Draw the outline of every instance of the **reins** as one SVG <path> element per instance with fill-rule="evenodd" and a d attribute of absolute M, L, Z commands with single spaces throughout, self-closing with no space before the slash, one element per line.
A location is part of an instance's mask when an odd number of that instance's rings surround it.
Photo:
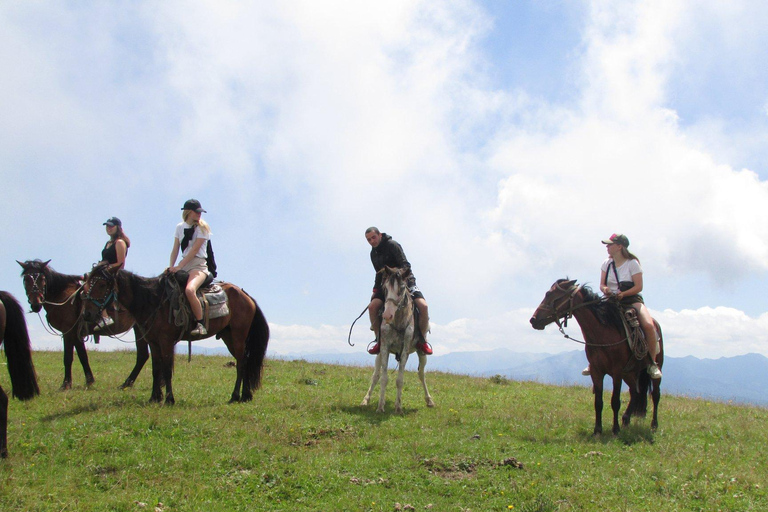
<path fill-rule="evenodd" d="M 368 308 L 368 306 L 366 306 L 362 312 L 360 314 L 353 322 L 350 328 L 348 336 L 348 342 L 349 346 L 355 346 L 355 345 L 351 343 L 351 336 L 352 330 L 356 322 L 364 315 Z"/>
<path fill-rule="evenodd" d="M 605 347 L 609 347 L 618 345 L 628 341 L 627 336 L 617 342 L 608 344 L 603 344 L 591 343 L 571 337 L 564 330 L 567 326 L 567 322 L 569 318 L 573 317 L 573 312 L 587 306 L 602 302 L 605 299 L 597 299 L 590 301 L 581 303 L 574 306 L 573 301 L 576 294 L 581 290 L 582 286 L 580 285 L 574 287 L 570 292 L 566 300 L 569 302 L 568 308 L 562 316 L 557 316 L 558 306 L 555 306 L 554 301 L 552 306 L 546 305 L 547 309 L 551 309 L 554 317 L 554 321 L 557 325 L 560 332 L 565 338 L 586 346 Z M 565 320 L 561 323 L 560 321 L 561 317 Z"/>

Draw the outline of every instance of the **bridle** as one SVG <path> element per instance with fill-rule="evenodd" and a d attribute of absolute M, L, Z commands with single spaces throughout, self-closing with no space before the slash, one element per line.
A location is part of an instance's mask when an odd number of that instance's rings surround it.
<path fill-rule="evenodd" d="M 116 280 L 112 277 L 107 277 L 103 275 L 93 275 L 93 271 L 86 281 L 83 286 L 83 297 L 95 305 L 98 309 L 98 314 L 99 316 L 108 305 L 117 300 L 118 294 Z M 107 287 L 107 290 L 101 299 L 92 296 L 92 292 L 94 288 L 93 281 L 103 281 Z"/>
<path fill-rule="evenodd" d="M 30 289 L 25 289 L 29 304 L 32 305 L 32 296 L 39 297 L 41 305 L 46 303 L 45 296 L 46 298 L 47 282 L 43 272 L 32 272 L 30 273 L 24 273 L 24 279 L 25 283 L 30 282 Z M 42 286 L 38 283 L 42 280 Z"/>
<path fill-rule="evenodd" d="M 565 290 L 558 284 L 557 289 L 567 294 L 553 300 L 551 305 L 543 303 L 538 308 L 546 311 L 551 311 L 551 314 L 543 319 L 546 323 L 555 322 L 560 332 L 565 338 L 584 345 L 606 347 L 620 344 L 625 342 L 626 338 L 611 344 L 599 344 L 591 343 L 573 338 L 567 334 L 564 330 L 567 326 L 568 319 L 573 318 L 573 314 L 576 310 L 604 301 L 600 298 L 574 305 L 574 300 L 576 296 L 583 287 L 583 285 L 572 284 L 570 289 Z M 564 311 L 559 311 L 564 304 L 568 303 L 568 308 Z M 562 299 L 562 302 L 556 303 Z"/>

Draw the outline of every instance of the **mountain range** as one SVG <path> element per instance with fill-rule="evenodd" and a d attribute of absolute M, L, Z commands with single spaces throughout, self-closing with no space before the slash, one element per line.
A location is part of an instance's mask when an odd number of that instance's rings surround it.
<path fill-rule="evenodd" d="M 701 359 L 691 356 L 677 358 L 666 356 L 663 367 L 662 393 L 752 405 L 768 406 L 768 357 L 753 353 L 738 356 L 713 359 Z M 503 349 L 485 351 L 461 352 L 429 356 L 427 371 L 438 371 L 482 377 L 501 376 L 512 380 L 529 381 L 564 386 L 579 385 L 587 387 L 591 385 L 590 378 L 581 376 L 581 371 L 587 364 L 585 353 L 579 350 L 555 354 L 521 353 Z M 280 359 L 357 366 L 373 366 L 374 358 L 363 350 L 355 353 L 329 353 L 291 354 L 272 356 Z M 193 346 L 193 353 L 216 354 L 226 353 L 226 349 L 197 348 Z M 410 357 L 407 366 L 408 370 L 416 370 L 418 363 L 417 357 Z M 390 369 L 395 368 L 396 362 L 391 358 Z M 606 378 L 606 387 L 611 387 Z"/>

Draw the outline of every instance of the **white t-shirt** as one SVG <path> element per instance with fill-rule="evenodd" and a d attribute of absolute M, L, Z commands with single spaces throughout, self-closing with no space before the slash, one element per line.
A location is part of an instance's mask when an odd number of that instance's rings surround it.
<path fill-rule="evenodd" d="M 637 259 L 629 259 L 623 265 L 615 267 L 621 282 L 633 282 L 633 276 L 643 272 L 640 264 Z M 603 263 L 601 267 L 602 271 L 606 272 L 607 278 L 607 285 L 614 294 L 619 292 L 619 287 L 612 267 L 609 269 L 609 264 L 614 260 L 611 258 L 607 258 Z"/>
<path fill-rule="evenodd" d="M 204 239 L 206 240 L 201 246 L 199 250 L 195 256 L 203 259 L 207 258 L 207 244 L 211 233 L 203 233 L 199 226 L 194 232 L 191 240 L 182 254 L 182 260 L 190 252 L 194 244 L 197 239 Z M 177 224 L 174 237 L 179 240 L 180 244 L 184 236 L 184 230 L 192 227 L 193 226 L 188 224 L 184 222 Z"/>

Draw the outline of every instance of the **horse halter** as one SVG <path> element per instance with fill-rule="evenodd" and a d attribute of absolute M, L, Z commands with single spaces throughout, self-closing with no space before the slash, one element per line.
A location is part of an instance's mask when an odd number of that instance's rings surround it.
<path fill-rule="evenodd" d="M 40 303 L 41 305 L 45 303 L 45 298 L 47 290 L 47 282 L 43 272 L 33 272 L 29 273 L 24 273 L 24 278 L 25 286 L 29 281 L 30 285 L 30 289 L 25 289 L 29 304 L 32 305 L 32 297 L 35 296 L 39 297 Z M 42 283 L 42 287 L 39 283 L 40 280 Z"/>

